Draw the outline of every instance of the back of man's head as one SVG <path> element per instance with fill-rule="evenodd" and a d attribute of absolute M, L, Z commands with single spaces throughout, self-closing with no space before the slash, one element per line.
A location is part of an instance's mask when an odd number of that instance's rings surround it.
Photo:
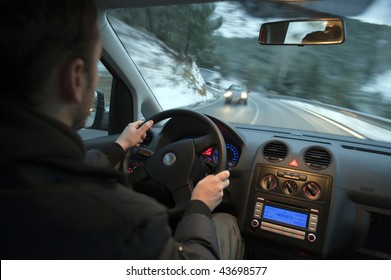
<path fill-rule="evenodd" d="M 38 105 L 40 101 L 39 91 L 43 87 L 48 76 L 62 63 L 74 58 L 81 58 L 88 64 L 93 63 L 91 56 L 93 46 L 99 35 L 96 26 L 97 12 L 94 0 L 0 0 L 2 11 L 0 17 L 0 42 L 1 64 L 6 74 L 1 75 L 0 99 L 7 96 L 31 105 Z"/>

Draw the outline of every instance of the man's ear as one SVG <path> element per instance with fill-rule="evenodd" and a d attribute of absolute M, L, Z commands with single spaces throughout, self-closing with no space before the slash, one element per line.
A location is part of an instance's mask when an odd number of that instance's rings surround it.
<path fill-rule="evenodd" d="M 64 64 L 59 72 L 59 85 L 60 95 L 64 102 L 68 102 L 78 104 L 82 102 L 86 83 L 85 64 L 82 59 L 77 58 L 71 60 Z"/>

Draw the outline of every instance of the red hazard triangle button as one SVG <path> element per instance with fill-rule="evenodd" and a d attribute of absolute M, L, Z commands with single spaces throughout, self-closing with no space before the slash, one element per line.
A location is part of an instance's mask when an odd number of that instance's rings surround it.
<path fill-rule="evenodd" d="M 296 159 L 293 159 L 289 164 L 289 166 L 295 167 L 299 167 L 299 165 Z"/>

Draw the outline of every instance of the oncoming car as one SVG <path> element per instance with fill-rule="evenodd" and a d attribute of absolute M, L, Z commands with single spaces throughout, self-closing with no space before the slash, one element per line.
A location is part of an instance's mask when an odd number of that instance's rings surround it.
<path fill-rule="evenodd" d="M 226 104 L 230 104 L 232 101 L 236 101 L 238 104 L 242 103 L 245 105 L 247 105 L 248 97 L 248 91 L 246 87 L 241 85 L 232 84 L 224 93 L 225 101 Z"/>

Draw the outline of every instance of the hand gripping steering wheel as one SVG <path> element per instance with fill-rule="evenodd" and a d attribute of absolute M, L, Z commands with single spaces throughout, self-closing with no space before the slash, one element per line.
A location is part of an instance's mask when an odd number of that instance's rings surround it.
<path fill-rule="evenodd" d="M 186 205 L 190 198 L 193 187 L 194 181 L 198 182 L 203 176 L 194 171 L 199 163 L 200 155 L 209 147 L 213 145 L 217 147 L 218 151 L 218 162 L 215 169 L 216 174 L 226 169 L 227 161 L 225 141 L 220 131 L 213 121 L 204 115 L 191 110 L 179 109 L 171 109 L 159 113 L 151 117 L 147 121 L 152 120 L 155 124 L 168 118 L 177 117 L 189 117 L 203 123 L 207 127 L 208 133 L 199 137 L 186 137 L 186 139 L 170 142 L 159 148 L 145 161 L 144 168 L 138 168 L 138 178 L 147 179 L 151 179 L 166 187 L 169 191 L 175 203 L 175 207 L 169 210 L 171 215 L 180 214 L 184 211 Z M 124 169 L 127 170 L 129 160 L 126 158 L 124 164 Z M 141 180 L 137 178 L 135 182 Z M 187 122 L 186 125 L 192 125 Z"/>

